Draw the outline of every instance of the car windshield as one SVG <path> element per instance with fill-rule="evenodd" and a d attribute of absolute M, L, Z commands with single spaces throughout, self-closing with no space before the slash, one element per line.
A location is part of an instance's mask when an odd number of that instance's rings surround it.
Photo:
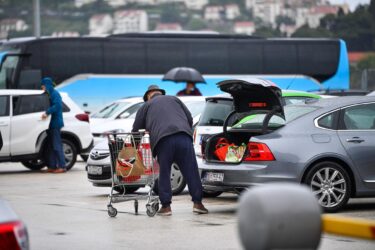
<path fill-rule="evenodd" d="M 273 115 L 269 121 L 268 128 L 275 129 L 280 127 L 300 117 L 305 115 L 318 109 L 318 107 L 308 106 L 289 105 L 284 107 L 285 120 L 281 117 L 277 115 Z M 232 127 L 232 129 L 261 129 L 263 125 L 264 118 L 266 117 L 266 113 L 248 113 L 245 115 L 241 115 L 242 118 L 237 121 Z"/>
<path fill-rule="evenodd" d="M 107 118 L 111 117 L 124 109 L 125 107 L 130 105 L 132 103 L 128 102 L 114 102 L 97 112 L 91 115 L 93 116 L 90 117 L 95 118 Z"/>
<path fill-rule="evenodd" d="M 198 126 L 223 126 L 224 122 L 226 118 L 233 109 L 233 104 L 232 100 L 218 99 L 212 99 L 207 101 L 205 105 L 199 121 Z"/>
<path fill-rule="evenodd" d="M 205 101 L 203 100 L 201 101 L 190 101 L 184 102 L 184 103 L 190 112 L 191 112 L 192 116 L 193 117 L 194 117 L 202 113 L 204 106 Z"/>

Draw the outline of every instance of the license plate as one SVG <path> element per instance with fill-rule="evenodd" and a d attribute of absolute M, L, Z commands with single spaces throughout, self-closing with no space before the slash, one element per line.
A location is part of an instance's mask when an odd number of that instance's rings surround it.
<path fill-rule="evenodd" d="M 224 178 L 224 173 L 207 172 L 206 171 L 205 177 L 205 181 L 212 182 L 223 182 Z"/>
<path fill-rule="evenodd" d="M 102 173 L 102 167 L 98 166 L 88 166 L 88 173 L 94 175 L 101 175 Z"/>

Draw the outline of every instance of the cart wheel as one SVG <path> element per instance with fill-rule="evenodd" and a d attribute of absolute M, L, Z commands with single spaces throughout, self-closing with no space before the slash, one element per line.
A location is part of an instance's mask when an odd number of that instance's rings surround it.
<path fill-rule="evenodd" d="M 136 200 L 135 199 L 134 204 L 135 213 L 137 216 L 138 212 L 138 201 Z"/>
<path fill-rule="evenodd" d="M 117 209 L 110 205 L 108 207 L 108 215 L 111 217 L 116 217 L 117 213 Z"/>
<path fill-rule="evenodd" d="M 153 209 L 157 212 L 159 209 L 159 202 L 156 202 L 152 204 Z"/>
<path fill-rule="evenodd" d="M 149 217 L 152 217 L 156 214 L 157 210 L 155 210 L 154 206 L 153 206 L 149 204 L 147 204 L 146 207 L 146 212 Z"/>

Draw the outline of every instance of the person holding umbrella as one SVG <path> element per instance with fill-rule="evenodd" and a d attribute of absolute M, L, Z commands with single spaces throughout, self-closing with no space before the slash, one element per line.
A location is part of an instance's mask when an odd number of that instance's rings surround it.
<path fill-rule="evenodd" d="M 163 80 L 164 81 L 185 82 L 186 82 L 186 88 L 180 91 L 175 95 L 179 96 L 202 96 L 201 92 L 199 90 L 196 86 L 197 83 L 206 83 L 206 82 L 200 73 L 196 69 L 184 67 L 178 67 L 170 70 L 164 75 Z"/>
<path fill-rule="evenodd" d="M 186 87 L 186 88 L 180 91 L 175 95 L 180 96 L 202 96 L 201 92 L 199 90 L 195 85 L 195 83 L 191 82 L 187 82 Z"/>

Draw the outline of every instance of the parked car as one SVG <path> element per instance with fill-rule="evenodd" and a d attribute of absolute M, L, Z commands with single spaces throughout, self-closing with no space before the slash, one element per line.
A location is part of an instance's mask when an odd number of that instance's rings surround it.
<path fill-rule="evenodd" d="M 29 250 L 29 238 L 27 229 L 25 225 L 16 214 L 13 210 L 8 203 L 0 198 L 0 249 L 10 249 Z"/>
<path fill-rule="evenodd" d="M 106 133 L 117 133 L 121 132 L 130 131 L 137 111 L 143 104 L 143 98 L 139 97 L 134 97 L 132 98 L 126 98 L 117 100 L 105 106 L 98 111 L 90 115 L 90 126 L 94 139 L 94 143 L 95 145 L 101 142 L 106 139 Z"/>
<path fill-rule="evenodd" d="M 282 94 L 277 88 L 261 81 L 256 80 L 249 82 L 232 80 L 220 82 L 219 86 L 223 91 L 228 92 L 233 96 L 234 104 L 234 110 L 225 121 L 223 127 L 223 132 L 212 136 L 202 142 L 204 160 L 199 165 L 204 189 L 216 192 L 229 191 L 235 191 L 239 192 L 245 188 L 270 182 L 288 181 L 302 183 L 308 185 L 317 197 L 320 205 L 328 212 L 337 211 L 345 205 L 350 197 L 375 196 L 375 169 L 372 165 L 375 161 L 375 97 L 368 96 L 344 97 L 315 100 L 283 107 L 278 96 Z M 243 159 L 238 163 L 231 163 L 218 160 L 214 153 L 216 144 L 220 138 L 226 138 L 237 145 L 244 143 L 248 146 Z M 255 119 L 250 119 L 243 123 L 239 123 L 237 117 L 244 114 L 248 115 L 257 114 Z M 231 124 L 236 124 L 229 129 Z"/>
<path fill-rule="evenodd" d="M 207 97 L 206 100 L 205 106 L 202 112 L 201 117 L 194 131 L 194 144 L 195 152 L 198 157 L 202 156 L 201 148 L 201 144 L 202 138 L 212 134 L 222 132 L 222 127 L 226 118 L 233 109 L 233 98 L 228 94 L 216 95 L 218 96 Z M 289 90 L 282 90 L 282 96 L 284 101 L 286 105 L 293 104 L 305 101 L 311 99 L 319 99 L 322 97 L 316 94 L 303 91 Z M 324 96 L 323 98 L 332 97 L 330 96 Z"/>
<path fill-rule="evenodd" d="M 108 144 L 104 131 L 100 136 L 104 139 L 91 150 L 86 169 L 87 169 L 88 179 L 94 186 L 102 186 L 107 187 L 111 186 L 111 175 L 110 160 Z M 180 97 L 191 113 L 193 117 L 193 123 L 195 124 L 199 121 L 200 114 L 204 106 L 205 97 Z M 184 190 L 186 183 L 177 165 L 172 164 L 171 178 L 172 194 L 179 194 Z M 127 118 L 118 122 L 116 127 L 110 126 L 112 130 L 108 132 L 130 132 L 135 118 L 136 112 Z M 130 193 L 133 192 L 144 185 L 137 183 L 133 183 L 125 189 Z M 123 188 L 121 186 L 116 188 L 118 192 L 123 192 Z"/>
<path fill-rule="evenodd" d="M 39 170 L 46 165 L 44 157 L 47 144 L 47 135 L 46 131 L 49 125 L 50 117 L 42 121 L 41 116 L 49 106 L 49 100 L 47 95 L 43 91 L 35 90 L 0 90 L 0 129 L 2 136 L 3 146 L 0 152 L 0 162 L 9 161 L 19 161 L 26 167 L 32 170 Z M 93 139 L 90 131 L 89 122 L 89 117 L 71 100 L 67 94 L 61 93 L 63 104 L 63 116 L 65 125 L 62 129 L 61 134 L 67 169 L 71 169 L 75 163 L 78 155 L 87 155 L 93 144 Z"/>

